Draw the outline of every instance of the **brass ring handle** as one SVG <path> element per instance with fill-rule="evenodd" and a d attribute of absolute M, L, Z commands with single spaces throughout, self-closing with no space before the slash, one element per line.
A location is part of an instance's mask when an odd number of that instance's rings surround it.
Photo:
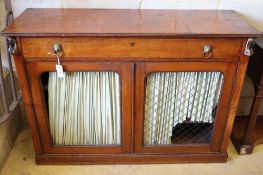
<path fill-rule="evenodd" d="M 205 44 L 203 48 L 203 55 L 207 58 L 213 57 L 212 56 L 212 54 L 213 46 L 209 44 Z"/>
<path fill-rule="evenodd" d="M 59 55 L 57 56 L 62 57 L 64 54 L 62 46 L 60 43 L 54 43 L 53 48 L 53 50 L 54 54 Z"/>

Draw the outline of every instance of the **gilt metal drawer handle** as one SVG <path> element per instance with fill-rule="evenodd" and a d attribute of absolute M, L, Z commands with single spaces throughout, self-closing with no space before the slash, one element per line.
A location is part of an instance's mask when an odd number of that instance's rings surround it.
<path fill-rule="evenodd" d="M 62 45 L 59 43 L 54 43 L 53 48 L 53 50 L 54 54 L 55 54 L 60 57 L 62 57 L 64 55 Z"/>
<path fill-rule="evenodd" d="M 212 56 L 212 52 L 213 48 L 212 45 L 208 44 L 206 44 L 205 46 L 204 44 L 203 51 L 203 55 L 207 58 L 213 57 Z"/>

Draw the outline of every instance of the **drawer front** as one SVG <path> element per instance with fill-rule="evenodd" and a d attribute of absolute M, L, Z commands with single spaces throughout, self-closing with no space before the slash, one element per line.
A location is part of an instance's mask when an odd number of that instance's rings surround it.
<path fill-rule="evenodd" d="M 134 60 L 143 60 L 143 58 L 155 58 L 159 59 L 172 58 L 194 58 L 192 59 L 201 58 L 221 58 L 234 60 L 238 59 L 244 40 L 240 39 L 199 39 L 168 39 L 146 38 L 22 38 L 22 43 L 23 53 L 25 58 L 41 57 L 43 58 L 48 57 L 55 58 L 50 54 L 54 51 L 52 49 L 54 43 L 60 43 L 63 49 L 65 58 L 75 57 L 92 59 L 97 58 L 110 59 L 114 58 L 121 59 L 119 58 L 126 59 L 127 61 Z M 204 48 L 206 44 L 212 46 L 211 54 L 204 54 Z"/>

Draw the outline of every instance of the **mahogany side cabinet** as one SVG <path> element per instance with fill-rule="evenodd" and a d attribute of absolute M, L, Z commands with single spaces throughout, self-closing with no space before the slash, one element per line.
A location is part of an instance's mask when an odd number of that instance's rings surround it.
<path fill-rule="evenodd" d="M 192 10 L 120 10 L 102 9 L 27 9 L 10 24 L 1 34 L 15 40 L 14 59 L 22 90 L 23 98 L 36 154 L 35 158 L 38 164 L 94 164 L 151 163 L 208 162 L 225 162 L 227 158 L 227 149 L 248 61 L 252 39 L 263 35 L 247 23 L 234 11 Z"/>

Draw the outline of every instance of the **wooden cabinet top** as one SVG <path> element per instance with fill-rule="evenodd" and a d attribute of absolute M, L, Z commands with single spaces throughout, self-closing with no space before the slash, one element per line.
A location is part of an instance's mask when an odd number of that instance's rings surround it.
<path fill-rule="evenodd" d="M 263 34 L 254 28 L 242 19 L 242 17 L 235 12 L 230 10 L 223 10 L 219 11 L 215 10 L 153 10 L 103 9 L 27 9 L 19 16 L 15 20 L 12 24 L 2 31 L 2 35 L 9 36 L 119 36 L 168 37 L 255 37 Z"/>

